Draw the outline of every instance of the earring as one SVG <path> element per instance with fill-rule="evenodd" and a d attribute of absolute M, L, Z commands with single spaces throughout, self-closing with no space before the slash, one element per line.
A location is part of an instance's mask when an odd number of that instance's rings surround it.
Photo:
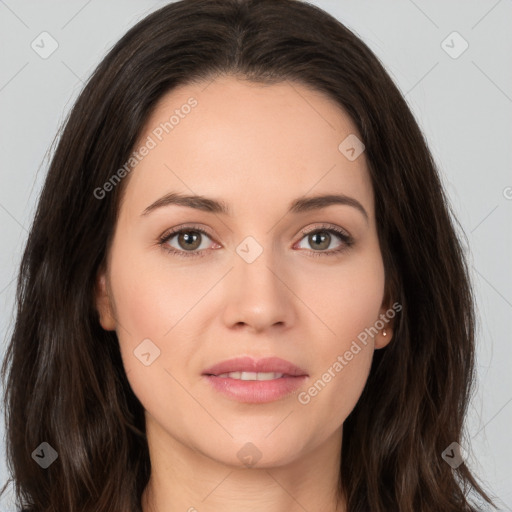
<path fill-rule="evenodd" d="M 384 329 L 383 328 L 382 334 L 383 336 L 387 336 L 386 330 Z"/>

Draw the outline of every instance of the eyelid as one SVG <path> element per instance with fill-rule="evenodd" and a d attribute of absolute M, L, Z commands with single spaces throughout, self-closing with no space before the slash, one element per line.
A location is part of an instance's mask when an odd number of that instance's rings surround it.
<path fill-rule="evenodd" d="M 211 238 L 213 238 L 213 236 L 208 229 L 198 225 L 185 223 L 176 226 L 172 228 L 166 230 L 159 238 L 160 242 L 165 239 L 169 239 L 172 236 L 186 230 L 193 231 L 197 231 L 205 234 Z"/>
<path fill-rule="evenodd" d="M 317 225 L 312 228 L 305 228 L 299 232 L 304 236 L 317 231 L 322 230 L 333 230 L 338 232 L 342 234 L 348 238 L 352 238 L 350 234 L 344 229 L 334 224 L 326 223 L 320 223 L 320 225 Z"/>

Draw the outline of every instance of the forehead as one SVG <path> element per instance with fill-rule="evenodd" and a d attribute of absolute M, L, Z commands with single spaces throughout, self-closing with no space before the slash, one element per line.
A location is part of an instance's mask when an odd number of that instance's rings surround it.
<path fill-rule="evenodd" d="M 199 194 L 221 198 L 232 206 L 236 215 L 271 204 L 288 204 L 289 200 L 308 194 L 341 193 L 354 196 L 365 205 L 369 213 L 373 213 L 373 192 L 363 152 L 356 160 L 350 161 L 338 146 L 348 137 L 360 136 L 353 121 L 339 105 L 324 94 L 297 83 L 288 81 L 270 85 L 257 84 L 232 77 L 222 77 L 209 82 L 184 85 L 172 90 L 161 98 L 148 119 L 134 148 L 151 147 L 130 174 L 126 192 L 126 201 L 140 206 L 169 191 Z"/>

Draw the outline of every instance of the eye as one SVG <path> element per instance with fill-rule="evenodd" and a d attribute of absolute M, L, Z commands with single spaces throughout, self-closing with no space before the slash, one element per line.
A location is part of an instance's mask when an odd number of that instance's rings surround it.
<path fill-rule="evenodd" d="M 206 250 L 211 244 L 204 244 L 203 238 L 205 237 L 210 238 L 207 232 L 201 228 L 193 226 L 185 228 L 176 228 L 163 234 L 158 243 L 166 250 L 172 254 L 185 257 L 194 256 L 202 256 L 206 255 Z M 171 241 L 176 238 L 175 242 L 178 246 L 171 245 Z"/>
<path fill-rule="evenodd" d="M 314 250 L 309 252 L 314 256 L 330 256 L 337 255 L 351 247 L 353 245 L 354 241 L 350 235 L 340 228 L 330 225 L 323 225 L 312 230 L 304 231 L 302 232 L 303 238 L 307 237 L 307 241 Z M 333 235 L 342 242 L 338 247 L 327 251 L 324 249 L 328 249 L 333 241 Z"/>

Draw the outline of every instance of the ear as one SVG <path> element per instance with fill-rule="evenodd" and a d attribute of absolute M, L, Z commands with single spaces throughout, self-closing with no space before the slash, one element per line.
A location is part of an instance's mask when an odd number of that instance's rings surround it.
<path fill-rule="evenodd" d="M 107 282 L 106 273 L 103 269 L 98 275 L 95 288 L 95 300 L 96 306 L 99 316 L 99 320 L 101 325 L 104 330 L 115 330 L 116 326 L 116 323 L 113 311 L 112 302 L 109 293 Z"/>
<path fill-rule="evenodd" d="M 383 324 L 382 328 L 379 331 L 374 338 L 374 349 L 380 349 L 385 347 L 389 344 L 393 337 L 396 313 L 401 310 L 401 306 L 396 301 L 393 305 L 387 304 L 382 307 L 380 311 L 379 318 L 377 321 L 379 326 Z"/>

